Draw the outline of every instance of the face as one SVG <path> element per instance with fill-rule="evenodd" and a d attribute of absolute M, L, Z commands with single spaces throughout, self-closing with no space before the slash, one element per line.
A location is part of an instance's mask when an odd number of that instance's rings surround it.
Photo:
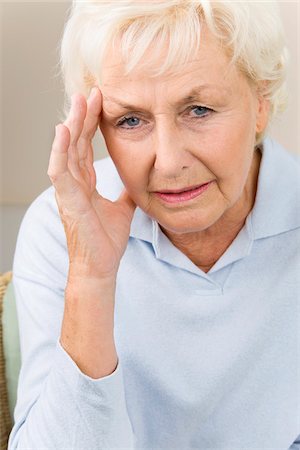
<path fill-rule="evenodd" d="M 257 96 L 255 88 L 237 68 L 229 65 L 229 59 L 209 32 L 203 29 L 200 49 L 196 58 L 181 66 L 175 67 L 173 71 L 157 77 L 150 77 L 147 69 L 138 68 L 128 75 L 117 51 L 111 53 L 109 61 L 103 67 L 101 89 L 103 96 L 103 109 L 100 125 L 110 155 L 128 192 L 137 205 L 165 229 L 175 233 L 186 233 L 206 230 L 231 212 L 242 199 L 253 162 L 255 135 L 265 127 L 267 118 L 265 101 Z M 162 50 L 160 63 L 164 62 L 165 54 Z M 147 52 L 143 59 L 147 60 Z"/>

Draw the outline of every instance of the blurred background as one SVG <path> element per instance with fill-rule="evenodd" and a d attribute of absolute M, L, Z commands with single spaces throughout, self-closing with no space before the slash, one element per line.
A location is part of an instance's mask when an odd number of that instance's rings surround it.
<path fill-rule="evenodd" d="M 6 1 L 0 0 L 0 94 L 1 98 L 0 123 L 0 272 L 11 270 L 17 235 L 22 218 L 31 202 L 43 191 L 51 185 L 47 173 L 50 151 L 54 135 L 54 127 L 59 121 L 63 104 L 63 87 L 61 81 L 57 76 L 58 47 L 71 1 Z M 298 83 L 300 76 L 300 0 L 285 0 L 280 2 L 281 12 L 291 56 L 288 82 L 290 95 L 290 103 L 287 110 L 272 126 L 271 135 L 292 152 L 300 152 L 299 90 Z M 104 143 L 99 136 L 94 141 L 95 160 L 107 155 Z"/>

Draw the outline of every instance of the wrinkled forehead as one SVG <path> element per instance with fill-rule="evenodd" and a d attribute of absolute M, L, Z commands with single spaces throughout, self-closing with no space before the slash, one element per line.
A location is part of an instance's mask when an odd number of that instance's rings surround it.
<path fill-rule="evenodd" d="M 135 67 L 129 74 L 125 73 L 125 65 L 120 59 L 110 60 L 104 68 L 102 82 L 100 86 L 103 96 L 103 106 L 110 106 L 116 105 L 126 110 L 139 110 L 146 107 L 161 112 L 162 107 L 172 106 L 179 108 L 187 103 L 200 102 L 215 106 L 228 103 L 233 96 L 242 96 L 246 81 L 242 75 L 234 66 L 230 66 L 227 58 L 223 54 L 218 57 L 215 51 L 206 52 L 194 59 L 190 60 L 186 64 L 178 63 L 168 71 L 158 76 L 150 76 L 151 68 L 147 64 Z M 162 53 L 162 62 L 165 55 Z"/>
<path fill-rule="evenodd" d="M 231 59 L 229 55 L 214 35 L 207 28 L 203 26 L 201 32 L 201 40 L 199 46 L 189 49 L 189 53 L 185 55 L 179 54 L 174 49 L 170 47 L 170 40 L 166 38 L 163 40 L 159 37 L 154 38 L 138 61 L 133 55 L 122 52 L 123 37 L 121 33 L 107 47 L 106 55 L 103 59 L 100 77 L 101 86 L 114 81 L 117 84 L 125 80 L 129 81 L 147 79 L 151 78 L 158 79 L 162 82 L 173 81 L 178 77 L 185 78 L 185 76 L 206 78 L 208 82 L 213 75 L 216 79 L 218 75 L 223 80 L 231 76 L 237 69 L 231 63 Z"/>

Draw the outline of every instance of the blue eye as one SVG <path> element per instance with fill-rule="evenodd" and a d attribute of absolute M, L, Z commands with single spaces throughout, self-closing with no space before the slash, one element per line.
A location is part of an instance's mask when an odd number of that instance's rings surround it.
<path fill-rule="evenodd" d="M 121 127 L 126 128 L 134 128 L 139 125 L 140 121 L 141 120 L 136 117 L 132 116 L 133 117 L 125 117 L 118 122 L 117 125 L 117 126 Z M 124 127 L 124 125 L 128 125 L 126 126 Z"/>
<path fill-rule="evenodd" d="M 189 109 L 194 112 L 197 117 L 202 117 L 206 115 L 207 115 L 208 112 L 212 110 L 211 109 L 201 106 L 193 106 Z"/>

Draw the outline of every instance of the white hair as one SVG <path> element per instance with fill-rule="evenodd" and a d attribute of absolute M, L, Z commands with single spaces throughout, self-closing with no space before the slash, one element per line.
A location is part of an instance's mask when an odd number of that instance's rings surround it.
<path fill-rule="evenodd" d="M 120 50 L 128 74 L 139 64 L 142 57 L 151 44 L 155 41 L 155 48 L 159 50 L 163 44 L 167 44 L 168 53 L 163 65 L 152 69 L 151 76 L 159 75 L 172 68 L 174 64 L 184 63 L 194 56 L 200 44 L 201 23 L 205 22 L 209 29 L 219 40 L 223 48 L 231 57 L 231 61 L 255 84 L 263 86 L 262 93 L 270 102 L 269 120 L 279 112 L 284 110 L 287 102 L 286 71 L 288 56 L 278 5 L 275 1 L 185 0 L 115 0 L 111 1 L 101 0 L 73 0 L 60 45 L 60 71 L 65 85 L 65 102 L 64 115 L 68 114 L 71 94 L 79 91 L 87 98 L 92 87 L 99 84 L 103 59 L 109 46 L 114 44 L 116 38 L 120 38 Z M 150 58 L 154 60 L 157 55 L 153 51 Z"/>

